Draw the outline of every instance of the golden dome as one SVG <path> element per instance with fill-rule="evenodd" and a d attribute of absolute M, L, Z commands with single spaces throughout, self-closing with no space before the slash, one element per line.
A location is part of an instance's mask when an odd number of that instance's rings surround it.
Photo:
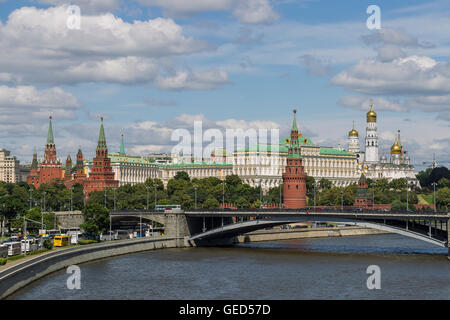
<path fill-rule="evenodd" d="M 359 135 L 357 130 L 355 130 L 354 125 L 354 120 L 353 123 L 352 129 L 353 130 L 349 131 L 348 136 L 351 137 L 358 137 Z"/>
<path fill-rule="evenodd" d="M 373 110 L 373 104 L 371 104 L 371 107 L 369 111 L 366 116 L 367 116 L 367 122 L 376 122 L 377 115 Z"/>
<path fill-rule="evenodd" d="M 391 154 L 401 154 L 402 150 L 402 149 L 397 143 L 393 143 L 395 144 L 391 147 Z"/>

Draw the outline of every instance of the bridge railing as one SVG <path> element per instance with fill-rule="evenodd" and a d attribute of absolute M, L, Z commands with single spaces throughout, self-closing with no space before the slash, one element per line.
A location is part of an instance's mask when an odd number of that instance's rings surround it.
<path fill-rule="evenodd" d="M 416 214 L 425 215 L 448 215 L 448 212 L 440 211 L 435 212 L 433 211 L 407 211 L 405 210 L 397 211 L 382 209 L 364 209 L 360 208 L 350 209 L 346 208 L 342 210 L 334 208 L 322 208 L 306 207 L 308 208 L 296 209 L 274 209 L 252 208 L 240 208 L 234 209 L 230 208 L 204 209 L 185 209 L 184 213 L 195 212 L 199 212 L 226 213 L 238 212 L 241 213 L 250 212 L 248 213 L 259 212 L 262 214 L 269 212 L 275 212 L 294 213 L 298 212 L 311 213 L 347 213 L 356 214 L 360 213 L 375 214 L 385 214 L 418 215 Z M 120 209 L 122 210 L 111 211 L 112 214 L 117 213 L 122 213 L 137 214 L 149 212 L 153 214 L 165 214 L 162 211 L 146 210 Z"/>

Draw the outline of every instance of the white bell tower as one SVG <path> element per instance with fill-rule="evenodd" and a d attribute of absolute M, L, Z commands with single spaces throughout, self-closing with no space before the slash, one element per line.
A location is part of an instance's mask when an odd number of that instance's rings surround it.
<path fill-rule="evenodd" d="M 370 109 L 366 116 L 367 116 L 366 138 L 365 139 L 365 163 L 378 163 L 378 144 L 377 127 L 376 123 L 377 115 L 373 110 L 373 103 L 371 99 L 371 104 Z"/>

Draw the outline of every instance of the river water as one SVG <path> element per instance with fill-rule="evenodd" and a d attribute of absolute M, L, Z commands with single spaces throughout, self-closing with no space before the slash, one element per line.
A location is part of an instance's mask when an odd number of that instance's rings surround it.
<path fill-rule="evenodd" d="M 81 290 L 67 290 L 66 282 L 69 275 L 62 271 L 50 275 L 17 292 L 12 298 L 17 299 L 189 299 L 450 299 L 450 262 L 447 258 L 447 250 L 421 241 L 393 234 L 332 238 L 319 238 L 245 244 L 227 248 L 197 248 L 167 249 L 133 254 L 81 264 Z M 378 265 L 381 272 L 381 289 L 368 290 L 366 282 L 369 276 L 366 272 L 368 265 Z"/>

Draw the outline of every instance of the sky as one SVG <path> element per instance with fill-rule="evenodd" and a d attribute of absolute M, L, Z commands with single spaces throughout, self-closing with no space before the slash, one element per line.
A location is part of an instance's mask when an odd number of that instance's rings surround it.
<path fill-rule="evenodd" d="M 86 158 L 94 157 L 100 121 L 103 116 L 109 152 L 118 152 L 123 133 L 127 154 L 144 156 L 156 152 L 170 152 L 178 142 L 171 139 L 174 129 L 192 129 L 195 121 L 202 121 L 203 129 L 260 129 L 280 128 L 280 136 L 287 136 L 292 122 L 292 110 L 296 108 L 299 131 L 320 146 L 347 146 L 347 137 L 354 121 L 363 147 L 367 112 L 372 98 L 377 115 L 380 153 L 389 152 L 397 131 L 417 170 L 429 167 L 434 152 L 439 163 L 448 166 L 450 162 L 450 38 L 450 1 L 373 1 L 351 0 L 344 1 L 294 0 L 71 0 L 0 0 L 0 147 L 9 150 L 23 163 L 31 162 L 34 147 L 42 158 L 51 114 L 58 157 L 64 161 L 68 153 L 75 155 L 80 145 Z M 367 21 L 372 14 L 366 11 L 371 4 L 380 7 L 380 29 L 368 29 Z M 69 5 L 76 5 L 80 11 L 79 20 L 68 10 Z"/>

